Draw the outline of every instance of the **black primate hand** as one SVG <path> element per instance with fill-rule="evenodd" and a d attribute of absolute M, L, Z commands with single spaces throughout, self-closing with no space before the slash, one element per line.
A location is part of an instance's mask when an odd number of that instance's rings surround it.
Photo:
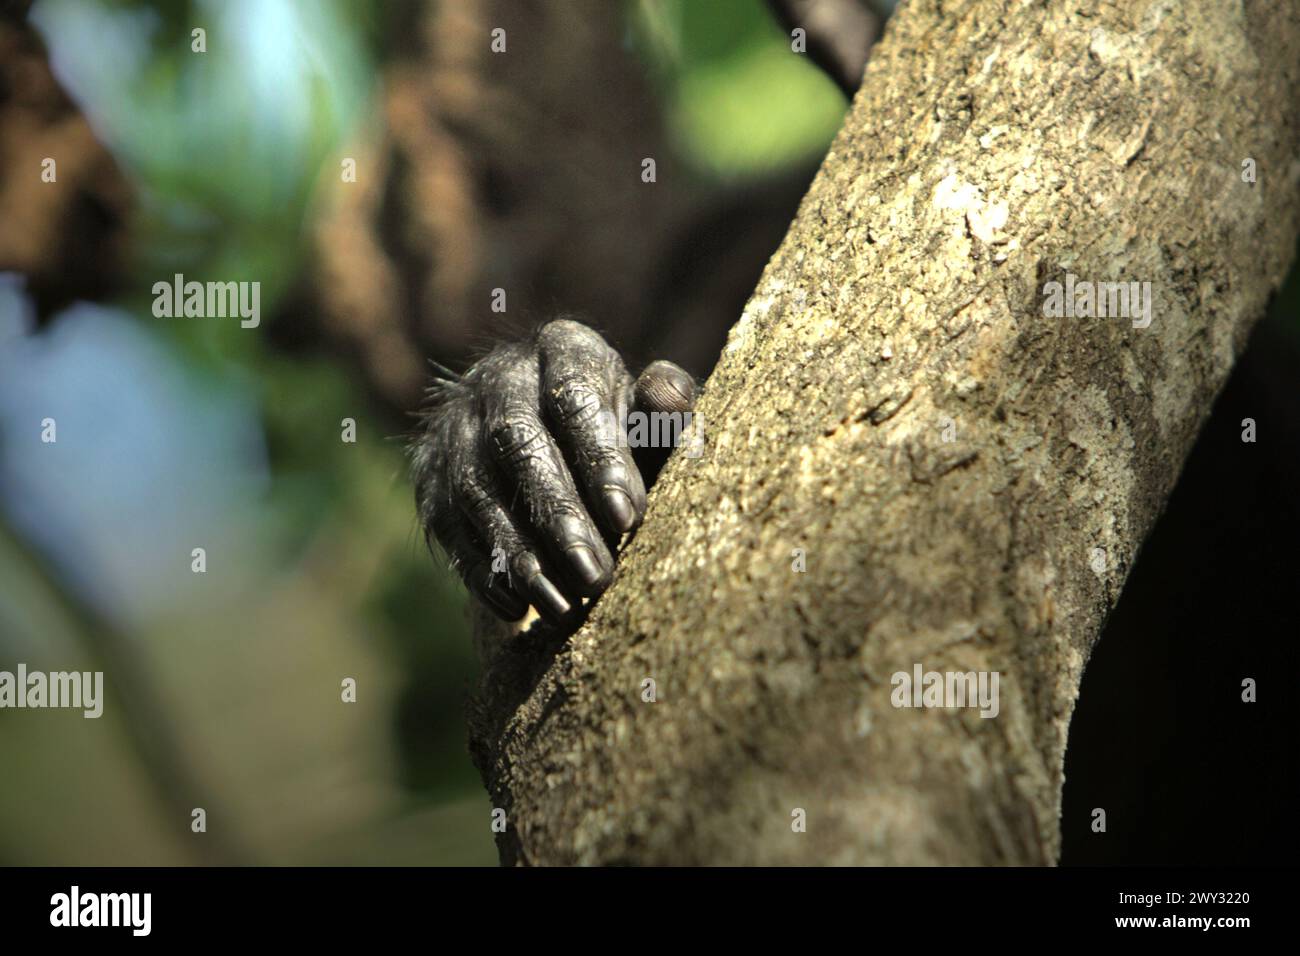
<path fill-rule="evenodd" d="M 418 513 L 428 541 L 438 540 L 472 593 L 506 621 L 519 620 L 531 604 L 545 620 L 555 623 L 579 603 L 580 597 L 599 595 L 611 582 L 614 565 L 611 544 L 641 521 L 647 500 L 644 476 L 619 430 L 629 412 L 688 412 L 694 402 L 695 384 L 686 372 L 670 362 L 653 362 L 634 383 L 618 354 L 595 331 L 573 320 L 563 319 L 547 323 L 530 341 L 500 346 L 456 381 L 438 382 L 423 433 L 412 449 Z"/>

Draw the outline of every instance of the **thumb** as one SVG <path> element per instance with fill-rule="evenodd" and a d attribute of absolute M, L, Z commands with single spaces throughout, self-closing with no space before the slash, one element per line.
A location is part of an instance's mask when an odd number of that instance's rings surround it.
<path fill-rule="evenodd" d="M 695 402 L 697 389 L 694 379 L 681 367 L 669 361 L 659 360 L 648 365 L 635 382 L 633 397 L 634 410 L 649 413 L 683 413 L 691 410 Z"/>

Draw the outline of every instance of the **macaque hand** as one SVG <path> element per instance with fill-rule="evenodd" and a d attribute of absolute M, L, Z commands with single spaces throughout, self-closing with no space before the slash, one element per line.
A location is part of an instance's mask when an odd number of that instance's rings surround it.
<path fill-rule="evenodd" d="M 594 330 L 572 319 L 557 319 L 543 326 L 529 341 L 499 346 L 456 381 L 439 382 L 433 391 L 434 403 L 412 452 L 418 514 L 428 542 L 438 541 L 471 592 L 504 621 L 518 621 L 532 605 L 544 620 L 558 625 L 587 597 L 599 596 L 612 581 L 618 539 L 641 522 L 646 504 L 645 470 L 665 453 L 629 448 L 625 428 L 629 413 L 687 413 L 693 406 L 697 387 L 688 373 L 668 361 L 652 362 L 634 382 L 617 352 Z"/>

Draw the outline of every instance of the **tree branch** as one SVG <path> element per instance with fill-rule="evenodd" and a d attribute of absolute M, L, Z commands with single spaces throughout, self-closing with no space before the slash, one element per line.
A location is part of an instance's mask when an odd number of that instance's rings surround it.
<path fill-rule="evenodd" d="M 706 439 L 703 457 L 674 456 L 654 490 L 645 524 L 623 557 L 617 582 L 569 642 L 516 640 L 490 666 L 473 712 L 473 749 L 494 800 L 510 821 L 499 842 L 505 862 L 1041 864 L 1056 860 L 1064 743 L 1083 668 L 1103 622 L 1251 325 L 1284 275 L 1300 223 L 1299 16 L 1292 5 L 915 0 L 901 7 L 868 66 L 864 85 L 797 217 L 735 328 L 699 403 Z M 922 670 L 999 673 L 1000 712 L 893 707 L 893 674 Z M 1072 275 L 1079 281 L 1150 282 L 1151 320 L 1046 317 L 1045 288 Z M 794 549 L 806 551 L 806 573 L 792 570 Z M 1246 159 L 1257 167 L 1258 183 L 1242 181 Z M 806 833 L 791 828 L 794 811 L 806 812 Z"/>

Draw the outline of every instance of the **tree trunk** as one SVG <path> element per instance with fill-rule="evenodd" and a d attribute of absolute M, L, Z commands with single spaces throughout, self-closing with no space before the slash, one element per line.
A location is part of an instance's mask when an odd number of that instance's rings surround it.
<path fill-rule="evenodd" d="M 865 82 L 789 232 L 732 333 L 699 404 L 704 454 L 674 456 L 658 481 L 644 525 L 622 556 L 618 580 L 568 642 L 520 637 L 492 662 L 473 708 L 473 751 L 509 829 L 498 839 L 506 863 L 1045 864 L 1056 861 L 1066 735 L 1083 668 L 1103 622 L 1250 327 L 1285 274 L 1300 222 L 1300 17 L 1293 3 L 1064 2 L 913 0 L 901 7 L 867 69 Z M 1045 316 L 1048 283 L 1150 282 L 1152 320 Z M 997 672 L 1000 709 L 895 707 L 895 673 Z"/>

